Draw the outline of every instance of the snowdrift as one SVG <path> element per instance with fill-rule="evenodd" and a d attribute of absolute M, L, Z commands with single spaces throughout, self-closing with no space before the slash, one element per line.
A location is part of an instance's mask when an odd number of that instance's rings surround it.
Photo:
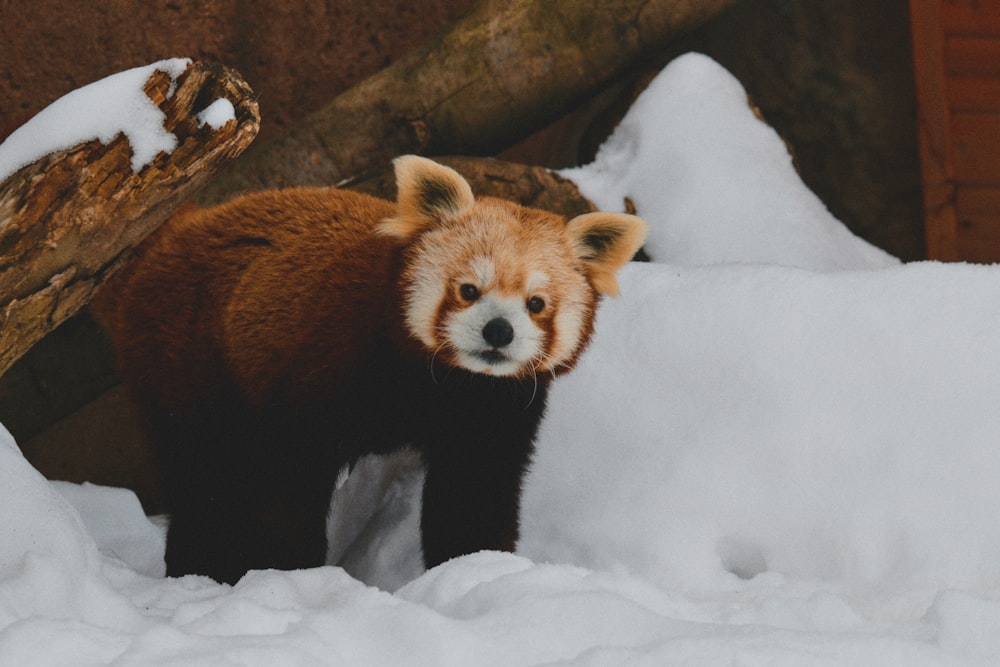
<path fill-rule="evenodd" d="M 905 265 L 850 234 L 800 182 L 778 137 L 752 115 L 740 84 L 708 58 L 690 54 L 669 65 L 634 107 L 592 165 L 566 173 L 606 209 L 620 209 L 628 196 L 653 228 L 649 249 L 655 263 L 630 266 L 621 277 L 622 297 L 604 302 L 592 346 L 576 371 L 555 384 L 524 497 L 522 541 L 518 555 L 480 552 L 422 573 L 416 543 L 420 472 L 411 455 L 364 463 L 334 498 L 331 561 L 345 565 L 293 572 L 253 572 L 233 588 L 201 578 L 162 579 L 162 531 L 143 515 L 130 491 L 48 482 L 26 463 L 5 431 L 0 444 L 0 665 L 303 664 L 552 665 L 921 665 L 996 664 L 1000 659 L 1000 287 L 1000 268 L 924 263 Z"/>

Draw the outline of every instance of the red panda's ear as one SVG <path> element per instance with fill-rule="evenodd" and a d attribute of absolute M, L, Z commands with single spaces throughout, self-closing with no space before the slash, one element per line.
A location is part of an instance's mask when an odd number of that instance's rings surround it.
<path fill-rule="evenodd" d="M 394 164 L 398 193 L 397 199 L 398 211 L 395 217 L 384 220 L 377 228 L 377 234 L 393 237 L 404 242 L 434 222 L 452 217 L 475 204 L 474 196 L 468 183 L 462 176 L 452 169 L 428 159 L 413 155 L 396 157 Z"/>
<path fill-rule="evenodd" d="M 648 228 L 643 220 L 633 215 L 597 212 L 578 216 L 569 221 L 567 230 L 578 257 L 588 266 L 592 283 L 597 290 L 611 296 L 618 296 L 619 290 L 615 273 L 634 256 L 646 238 Z"/>

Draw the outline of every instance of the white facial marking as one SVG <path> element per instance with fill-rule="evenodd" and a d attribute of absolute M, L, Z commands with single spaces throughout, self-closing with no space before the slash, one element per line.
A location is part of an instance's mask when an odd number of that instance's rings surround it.
<path fill-rule="evenodd" d="M 555 338 L 549 353 L 549 359 L 546 364 L 548 368 L 554 367 L 568 359 L 576 349 L 580 342 L 580 337 L 583 326 L 583 308 L 576 304 L 563 304 L 555 318 Z"/>
<path fill-rule="evenodd" d="M 531 296 L 539 290 L 543 290 L 550 282 L 549 277 L 544 273 L 540 271 L 533 271 L 528 276 L 526 283 L 526 290 L 528 295 Z"/>
<path fill-rule="evenodd" d="M 533 322 L 527 312 L 522 297 L 504 297 L 488 293 L 467 308 L 453 313 L 446 322 L 445 328 L 448 341 L 455 352 L 460 365 L 473 372 L 502 376 L 511 375 L 534 365 L 533 360 L 541 353 L 544 334 Z M 497 349 L 484 339 L 483 330 L 487 323 L 498 318 L 506 320 L 514 330 L 513 338 L 509 344 Z"/>
<path fill-rule="evenodd" d="M 432 348 L 438 345 L 435 333 L 437 311 L 443 297 L 442 286 L 444 281 L 433 274 L 419 273 L 415 279 L 410 283 L 407 293 L 406 322 L 410 332 L 416 336 L 427 346 Z"/>
<path fill-rule="evenodd" d="M 470 269 L 475 280 L 475 285 L 481 290 L 485 290 L 493 284 L 496 278 L 496 272 L 494 263 L 492 259 L 488 257 L 477 257 L 470 262 Z"/>

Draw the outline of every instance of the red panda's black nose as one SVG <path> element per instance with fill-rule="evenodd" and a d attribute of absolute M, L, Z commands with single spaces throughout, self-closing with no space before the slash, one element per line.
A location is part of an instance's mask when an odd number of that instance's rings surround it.
<path fill-rule="evenodd" d="M 482 331 L 482 334 L 485 341 L 495 348 L 501 348 L 509 344 L 514 339 L 514 330 L 511 324 L 505 318 L 495 318 L 486 323 Z"/>

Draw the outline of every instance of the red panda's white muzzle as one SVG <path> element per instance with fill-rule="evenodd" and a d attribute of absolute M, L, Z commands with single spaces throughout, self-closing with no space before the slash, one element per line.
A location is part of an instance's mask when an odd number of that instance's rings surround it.
<path fill-rule="evenodd" d="M 459 366 L 473 372 L 501 376 L 530 374 L 538 364 L 543 354 L 545 334 L 532 320 L 521 298 L 486 294 L 474 303 L 463 309 L 454 311 L 447 316 L 444 323 L 445 343 L 452 351 Z"/>

